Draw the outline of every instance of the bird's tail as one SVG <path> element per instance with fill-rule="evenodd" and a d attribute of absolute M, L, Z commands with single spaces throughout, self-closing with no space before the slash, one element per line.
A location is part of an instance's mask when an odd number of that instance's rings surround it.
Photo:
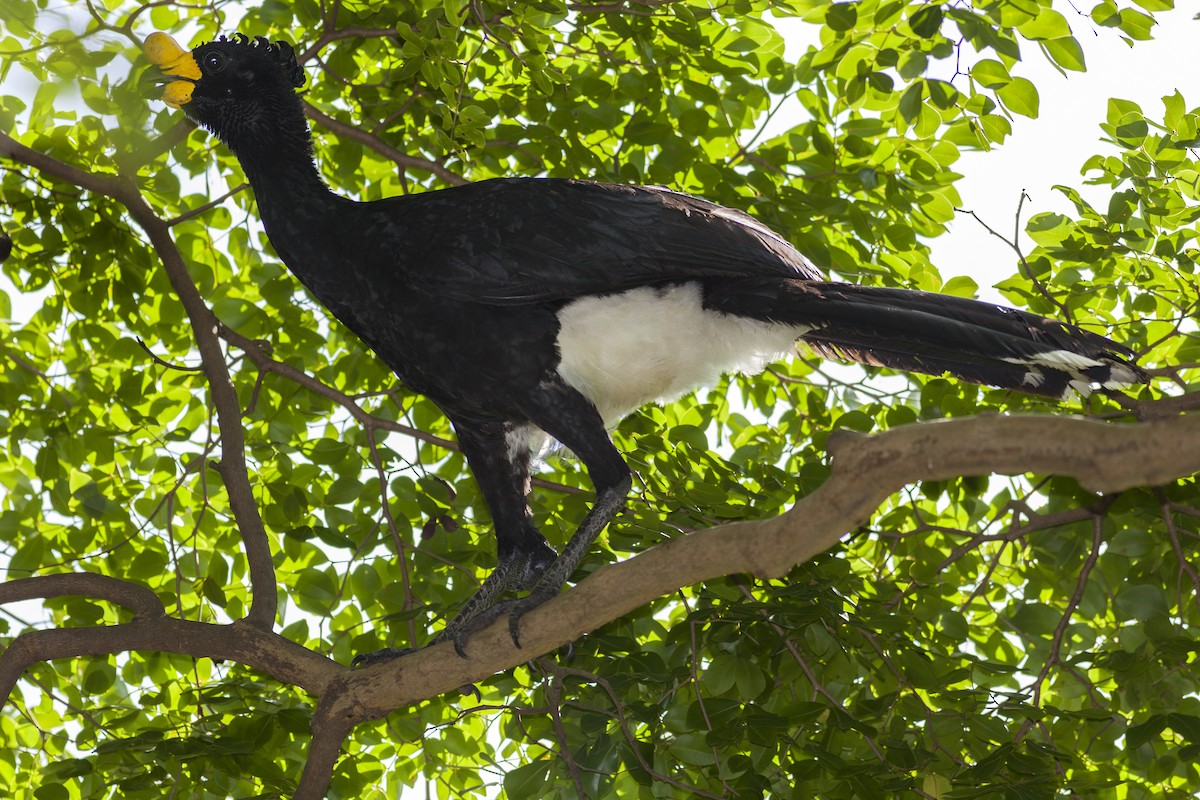
<path fill-rule="evenodd" d="M 727 284 L 707 297 L 713 307 L 736 314 L 807 328 L 799 338 L 820 354 L 888 368 L 937 375 L 946 373 L 972 382 L 1059 398 L 1074 390 L 1086 395 L 1096 387 L 1111 388 L 1145 382 L 1146 374 L 1132 362 L 1134 352 L 1101 336 L 1063 323 L 1013 309 L 967 299 L 923 292 L 830 282 L 776 280 L 769 283 L 742 282 Z"/>

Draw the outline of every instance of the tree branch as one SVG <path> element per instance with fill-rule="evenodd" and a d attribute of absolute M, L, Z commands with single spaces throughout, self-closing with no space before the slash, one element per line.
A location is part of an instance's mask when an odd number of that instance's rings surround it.
<path fill-rule="evenodd" d="M 0 154 L 26 164 L 49 176 L 112 199 L 123 205 L 135 221 L 147 234 L 188 317 L 201 358 L 201 365 L 211 391 L 221 437 L 221 459 L 218 465 L 226 490 L 230 507 L 246 550 L 252 598 L 247 620 L 266 630 L 273 626 L 278 603 L 274 567 L 268 539 L 249 481 L 240 406 L 217 334 L 219 323 L 201 296 L 172 237 L 169 225 L 152 210 L 134 184 L 117 176 L 89 173 L 21 144 L 7 134 L 0 132 Z"/>
<path fill-rule="evenodd" d="M 1159 485 L 1200 472 L 1200 414 L 1124 425 L 1076 417 L 1038 416 L 1014 417 L 986 416 L 911 425 L 868 436 L 839 432 L 829 437 L 832 465 L 830 479 L 779 518 L 724 525 L 674 539 L 618 564 L 602 567 L 565 594 L 530 613 L 523 621 L 522 650 L 512 645 L 505 618 L 471 637 L 468 660 L 457 657 L 452 646 L 434 646 L 384 665 L 352 672 L 305 648 L 244 621 L 222 626 L 163 617 L 157 596 L 112 578 L 90 575 L 49 576 L 13 582 L 0 589 L 0 601 L 79 592 L 104 597 L 136 610 L 134 621 L 120 625 L 32 632 L 21 635 L 0 658 L 0 698 L 6 698 L 22 672 L 35 663 L 56 658 L 137 650 L 158 650 L 241 662 L 318 696 L 309 759 L 294 798 L 312 800 L 323 797 L 345 738 L 355 725 L 475 682 L 553 650 L 657 598 L 689 585 L 740 572 L 774 579 L 832 546 L 843 536 L 863 524 L 890 495 L 908 483 L 970 475 L 1040 473 L 1073 476 L 1089 491 L 1111 493 L 1137 486 Z"/>
<path fill-rule="evenodd" d="M 403 168 L 410 168 L 430 172 L 451 185 L 462 185 L 468 183 L 466 179 L 452 172 L 436 162 L 408 155 L 396 149 L 377 137 L 327 115 L 305 101 L 304 108 L 306 116 L 323 127 L 335 133 L 340 137 L 358 142 L 377 152 Z"/>
<path fill-rule="evenodd" d="M 113 602 L 135 612 L 133 621 L 117 625 L 30 631 L 19 636 L 0 655 L 0 705 L 6 703 L 18 678 L 33 664 L 58 658 L 119 653 L 129 651 L 161 651 L 239 662 L 320 696 L 330 681 L 348 669 L 304 647 L 244 621 L 223 625 L 195 622 L 167 616 L 160 598 L 150 589 L 128 581 L 93 573 L 66 573 L 13 580 L 0 585 L 0 604 L 39 598 L 86 596 Z"/>
<path fill-rule="evenodd" d="M 452 646 L 439 645 L 351 676 L 322 698 L 322 717 L 338 727 L 351 726 L 485 678 L 560 647 L 641 606 L 682 587 L 731 574 L 750 573 L 762 579 L 777 578 L 836 544 L 841 537 L 863 524 L 886 498 L 908 483 L 989 474 L 1045 473 L 1075 477 L 1088 491 L 1114 492 L 1138 486 L 1158 485 L 1200 472 L 1200 414 L 1127 425 L 1110 424 L 1089 419 L 1038 415 L 1022 417 L 984 416 L 911 425 L 868 436 L 839 432 L 829 438 L 833 467 L 829 480 L 777 519 L 732 523 L 674 539 L 618 564 L 601 567 L 570 591 L 530 613 L 522 622 L 522 649 L 511 644 L 505 619 L 473 635 L 466 660 L 457 657 Z"/>
<path fill-rule="evenodd" d="M 88 596 L 109 601 L 132 611 L 136 617 L 149 618 L 166 616 L 165 608 L 156 594 L 144 586 L 108 576 L 90 573 L 64 573 L 11 580 L 0 584 L 0 604 L 33 599 L 45 599 L 67 596 Z"/>

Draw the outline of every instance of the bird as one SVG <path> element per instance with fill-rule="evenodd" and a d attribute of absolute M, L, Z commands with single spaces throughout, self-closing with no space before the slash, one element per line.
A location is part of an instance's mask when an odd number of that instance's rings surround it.
<path fill-rule="evenodd" d="M 730 373 L 755 374 L 802 343 L 818 355 L 1054 397 L 1146 382 L 1133 351 L 1098 334 L 1019 310 L 960 297 L 830 281 L 782 236 L 746 213 L 661 186 L 622 185 L 563 178 L 508 177 L 362 202 L 334 193 L 320 175 L 300 95 L 306 76 L 289 43 L 233 33 L 186 50 L 165 33 L 152 33 L 142 45 L 164 102 L 219 138 L 236 155 L 255 196 L 265 231 L 283 263 L 331 315 L 357 336 L 408 388 L 429 398 L 447 416 L 491 514 L 497 551 L 495 568 L 431 643 L 452 642 L 461 656 L 471 634 L 506 616 L 512 641 L 519 648 L 522 616 L 558 594 L 600 533 L 624 508 L 634 475 L 608 433 L 621 418 L 647 403 L 668 401 Z M 560 554 L 534 525 L 527 499 L 535 459 L 549 440 L 571 451 L 584 465 L 595 490 L 594 502 Z M 412 650 L 390 648 L 357 656 L 355 666 L 380 664 Z"/>

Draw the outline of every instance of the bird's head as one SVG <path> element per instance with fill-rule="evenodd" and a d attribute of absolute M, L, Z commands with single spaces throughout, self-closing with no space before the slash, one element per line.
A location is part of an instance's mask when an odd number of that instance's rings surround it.
<path fill-rule="evenodd" d="M 280 120 L 294 116 L 301 108 L 294 89 L 303 85 L 305 78 L 291 45 L 285 42 L 271 42 L 261 36 L 253 39 L 240 34 L 201 44 L 190 51 L 185 50 L 166 34 L 153 33 L 144 40 L 143 51 L 158 71 L 152 75 L 156 83 L 165 84 L 161 97 L 169 106 L 182 110 L 191 120 L 213 132 L 236 152 L 240 146 L 256 141 L 265 142 L 278 128 Z"/>

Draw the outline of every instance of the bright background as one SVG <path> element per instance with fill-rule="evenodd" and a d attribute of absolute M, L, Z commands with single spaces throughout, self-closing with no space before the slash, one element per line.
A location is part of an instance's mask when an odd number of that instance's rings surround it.
<path fill-rule="evenodd" d="M 1156 13 L 1155 39 L 1128 44 L 1118 30 L 1096 26 L 1088 16 L 1065 4 L 1059 10 L 1066 15 L 1085 54 L 1087 71 L 1062 73 L 1030 43 L 1023 42 L 1023 61 L 1010 72 L 1033 81 L 1040 95 L 1039 118 L 1013 117 L 1010 139 L 991 152 L 965 151 L 956 168 L 963 176 L 958 185 L 963 208 L 975 212 L 993 228 L 1011 237 L 1017 205 L 1023 190 L 1031 197 L 1022 209 L 1021 228 L 1032 214 L 1044 211 L 1072 214 L 1070 203 L 1051 187 L 1060 183 L 1079 189 L 1086 198 L 1105 207 L 1106 193 L 1089 193 L 1080 170 L 1087 156 L 1099 150 L 1094 144 L 1105 136 L 1098 126 L 1106 118 L 1107 98 L 1116 97 L 1138 103 L 1151 119 L 1162 112 L 1161 98 L 1180 90 L 1189 109 L 1200 104 L 1200 70 L 1196 66 L 1200 27 L 1195 6 Z M 1015 273 L 1015 253 L 970 217 L 959 214 L 947 234 L 930 241 L 934 262 L 944 279 L 965 274 L 977 281 L 980 299 L 1005 302 L 992 285 Z M 795 61 L 814 40 L 815 27 L 795 18 L 776 18 L 774 22 L 787 41 L 787 56 Z M 14 320 L 26 320 L 41 303 L 40 297 L 21 297 L 6 276 L 0 273 L 0 290 L 11 295 Z M 786 103 L 766 127 L 767 134 L 779 133 L 803 121 L 798 103 Z M 38 87 L 21 82 L 24 75 L 12 74 L 0 90 L 28 96 Z M 973 60 L 973 52 L 965 52 L 961 69 L 966 72 Z M 1022 250 L 1032 249 L 1032 242 L 1022 235 Z M 931 62 L 933 72 L 946 67 L 945 63 Z M 61 12 L 71 18 L 70 6 Z M 231 21 L 238 14 L 229 8 Z"/>
<path fill-rule="evenodd" d="M 1107 191 L 1095 191 L 1085 185 L 1081 169 L 1086 158 L 1102 150 L 1094 145 L 1106 137 L 1099 126 L 1106 118 L 1108 98 L 1114 97 L 1138 103 L 1151 120 L 1162 114 L 1162 97 L 1181 91 L 1188 109 L 1200 105 L 1200 70 L 1196 66 L 1200 37 L 1200 23 L 1195 6 L 1155 14 L 1158 23 L 1153 29 L 1154 40 L 1128 43 L 1118 29 L 1098 27 L 1088 16 L 1064 5 L 1057 8 L 1067 17 L 1073 32 L 1084 51 L 1087 71 L 1062 73 L 1030 42 L 1022 42 L 1022 62 L 1011 69 L 1011 74 L 1029 79 L 1037 88 L 1041 100 L 1037 119 L 1013 115 L 1013 133 L 1003 145 L 990 151 L 966 151 L 954 168 L 964 176 L 957 184 L 963 209 L 973 211 L 990 226 L 1010 239 L 1022 190 L 1030 196 L 1021 211 L 1021 230 L 1034 213 L 1049 211 L 1075 215 L 1070 202 L 1052 187 L 1070 185 L 1103 210 L 1107 205 Z M 949 233 L 929 241 L 933 261 L 944 279 L 967 274 L 979 284 L 978 298 L 995 302 L 1006 302 L 992 286 L 1016 272 L 1016 254 L 969 216 L 961 213 L 949 226 Z M 794 18 L 775 18 L 775 24 L 787 41 L 787 56 L 795 60 L 814 40 L 814 27 Z M 783 107 L 767 130 L 779 133 L 803 121 L 797 104 Z M 931 61 L 932 77 L 950 78 L 939 73 L 947 64 Z M 976 56 L 965 50 L 961 70 L 965 73 Z M 1022 251 L 1028 253 L 1034 243 L 1021 233 Z"/>
<path fill-rule="evenodd" d="M 1189 109 L 1200 104 L 1200 70 L 1196 68 L 1200 21 L 1195 20 L 1196 8 L 1156 14 L 1155 39 L 1128 45 L 1114 29 L 1096 27 L 1086 15 L 1067 16 L 1085 54 L 1087 73 L 1059 73 L 1047 58 L 1024 43 L 1023 63 L 1011 71 L 1034 82 L 1041 99 L 1039 118 L 1014 117 L 1012 137 L 993 152 L 967 151 L 955 166 L 964 177 L 957 184 L 964 208 L 976 212 L 989 226 L 1011 238 L 1017 206 L 1023 189 L 1030 197 L 1022 209 L 1021 228 L 1033 213 L 1051 211 L 1074 215 L 1073 205 L 1052 186 L 1068 185 L 1079 189 L 1085 198 L 1102 209 L 1107 207 L 1107 190 L 1097 192 L 1086 186 L 1080 169 L 1089 156 L 1102 150 L 1093 145 L 1105 137 L 1099 126 L 1106 118 L 1108 97 L 1136 101 L 1151 120 L 1162 115 L 1161 98 L 1180 90 Z M 970 275 L 980 285 L 979 298 L 999 302 L 1002 296 L 990 286 L 1015 273 L 1016 258 L 1012 250 L 969 216 L 959 215 L 951 225 L 949 233 L 930 242 L 933 261 L 945 279 L 958 274 Z M 1022 234 L 1022 250 L 1028 254 L 1034 243 Z"/>

